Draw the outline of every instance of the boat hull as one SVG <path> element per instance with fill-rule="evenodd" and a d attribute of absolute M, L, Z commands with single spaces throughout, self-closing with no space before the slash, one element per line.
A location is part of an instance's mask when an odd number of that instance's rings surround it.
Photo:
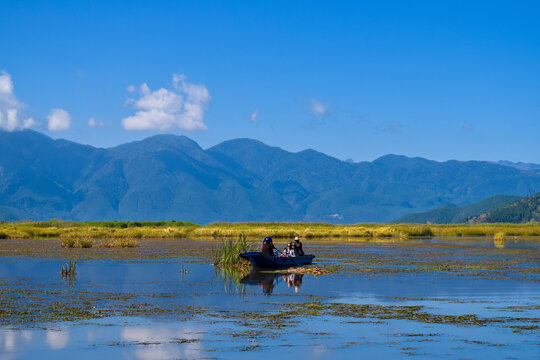
<path fill-rule="evenodd" d="M 240 253 L 240 257 L 249 261 L 253 267 L 259 268 L 274 269 L 281 269 L 298 266 L 310 265 L 315 257 L 314 255 L 308 255 L 293 257 L 277 257 L 265 255 L 260 252 L 248 252 L 244 253 Z"/>

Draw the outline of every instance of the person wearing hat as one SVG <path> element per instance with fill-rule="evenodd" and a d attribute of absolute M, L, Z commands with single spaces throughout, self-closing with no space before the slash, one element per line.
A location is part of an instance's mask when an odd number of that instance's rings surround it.
<path fill-rule="evenodd" d="M 302 248 L 302 244 L 298 236 L 296 236 L 295 239 L 293 247 L 297 256 L 304 256 L 305 254 Z"/>
<path fill-rule="evenodd" d="M 296 255 L 296 253 L 294 245 L 291 241 L 288 245 L 287 251 L 288 249 L 288 255 L 292 257 L 295 257 Z"/>
<path fill-rule="evenodd" d="M 276 249 L 273 244 L 272 238 L 270 237 L 265 237 L 261 246 L 261 252 L 266 255 L 273 256 L 275 256 L 274 252 Z"/>

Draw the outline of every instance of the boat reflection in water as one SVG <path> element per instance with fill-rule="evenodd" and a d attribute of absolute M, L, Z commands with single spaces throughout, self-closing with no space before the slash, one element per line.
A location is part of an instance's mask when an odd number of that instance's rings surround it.
<path fill-rule="evenodd" d="M 295 292 L 298 292 L 301 285 L 302 284 L 303 274 L 277 273 L 273 273 L 261 272 L 253 269 L 250 273 L 239 281 L 243 284 L 252 285 L 256 285 L 260 286 L 262 290 L 264 295 L 272 295 L 274 289 L 277 284 L 281 282 L 285 283 L 289 288 L 294 287 Z"/>

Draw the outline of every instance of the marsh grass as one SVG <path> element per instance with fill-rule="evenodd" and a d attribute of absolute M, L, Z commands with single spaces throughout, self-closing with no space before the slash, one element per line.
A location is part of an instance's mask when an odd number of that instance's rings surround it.
<path fill-rule="evenodd" d="M 239 254 L 245 252 L 250 251 L 253 244 L 249 244 L 246 236 L 242 236 L 239 240 L 228 239 L 221 241 L 220 246 L 216 248 L 212 248 L 212 260 L 214 265 L 224 268 L 226 267 L 233 268 L 240 268 L 245 267 L 246 261 L 240 258 Z"/>
<path fill-rule="evenodd" d="M 63 278 L 66 277 L 71 278 L 75 276 L 76 272 L 77 262 L 73 260 L 69 260 L 69 262 L 67 263 L 62 264 L 61 271 L 62 276 Z"/>
<path fill-rule="evenodd" d="M 73 234 L 74 233 L 70 233 L 66 236 L 62 236 L 61 246 L 65 248 L 89 248 L 93 247 L 104 248 L 133 248 L 138 246 L 139 244 L 137 239 L 133 238 L 106 239 L 104 240 L 99 238 L 95 239 L 86 236 L 84 237 L 78 237 Z"/>
<path fill-rule="evenodd" d="M 136 239 L 132 239 L 126 238 L 128 239 L 110 239 L 106 241 L 99 244 L 98 247 L 105 248 L 132 248 L 137 247 L 139 243 Z"/>
<path fill-rule="evenodd" d="M 59 238 L 64 239 L 174 239 L 189 238 L 240 239 L 244 237 L 250 239 L 269 237 L 288 239 L 298 236 L 304 238 L 352 238 L 365 239 L 390 238 L 403 239 L 419 237 L 444 236 L 470 237 L 475 236 L 494 236 L 500 232 L 507 236 L 540 236 L 540 223 L 514 224 L 451 224 L 447 225 L 407 224 L 385 224 L 369 223 L 349 225 L 338 225 L 323 223 L 288 223 L 266 222 L 232 223 L 219 222 L 202 226 L 187 222 L 166 221 L 156 222 L 77 222 L 52 220 L 45 222 L 34 222 L 0 223 L 0 237 L 11 239 Z"/>
<path fill-rule="evenodd" d="M 86 238 L 63 238 L 62 241 L 61 246 L 67 248 L 91 248 L 93 244 L 91 240 Z"/>

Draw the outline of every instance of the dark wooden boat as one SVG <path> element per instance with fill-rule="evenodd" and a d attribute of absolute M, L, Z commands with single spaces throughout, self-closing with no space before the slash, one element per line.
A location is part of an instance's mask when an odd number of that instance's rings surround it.
<path fill-rule="evenodd" d="M 310 265 L 315 257 L 315 255 L 308 255 L 293 257 L 278 257 L 266 255 L 260 252 L 245 252 L 238 255 L 242 258 L 249 261 L 253 267 L 261 268 L 274 269 L 281 269 L 298 266 L 306 265 Z"/>

